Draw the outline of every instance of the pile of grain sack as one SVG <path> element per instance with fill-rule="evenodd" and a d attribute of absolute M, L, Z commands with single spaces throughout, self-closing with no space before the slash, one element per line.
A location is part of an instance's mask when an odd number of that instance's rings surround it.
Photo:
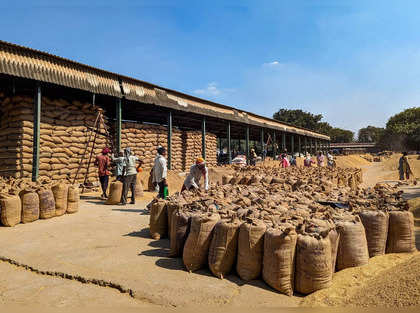
<path fill-rule="evenodd" d="M 46 219 L 67 214 L 76 213 L 79 209 L 79 186 L 69 184 L 63 181 L 53 184 L 47 180 L 41 180 L 35 183 L 20 179 L 4 178 L 0 177 L 0 218 L 2 226 L 14 226 L 20 223 L 29 223 L 41 219 Z"/>
<path fill-rule="evenodd" d="M 353 185 L 341 186 L 333 180 L 319 181 L 317 173 L 323 173 L 322 169 L 317 168 L 288 179 L 261 180 L 253 175 L 244 185 L 213 185 L 207 193 L 185 191 L 181 194 L 174 195 L 165 201 L 157 200 L 151 205 L 150 230 L 152 238 L 157 239 L 168 236 L 170 240 L 170 256 L 182 258 L 187 271 L 194 271 L 208 266 L 216 277 L 222 278 L 235 270 L 241 279 L 248 281 L 262 277 L 267 284 L 281 293 L 291 296 L 294 292 L 306 294 L 331 286 L 333 273 L 346 268 L 366 265 L 370 257 L 388 253 L 415 252 L 414 222 L 412 213 L 408 211 L 407 202 L 401 199 L 401 192 L 386 185 L 365 189 Z M 353 172 L 336 169 L 337 174 Z M 298 174 L 300 169 L 287 172 Z M 358 171 L 354 170 L 353 175 L 358 176 Z M 281 177 L 280 170 L 275 177 Z"/>

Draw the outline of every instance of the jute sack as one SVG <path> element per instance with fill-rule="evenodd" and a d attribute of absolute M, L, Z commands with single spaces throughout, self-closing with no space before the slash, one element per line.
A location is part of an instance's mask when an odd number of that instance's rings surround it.
<path fill-rule="evenodd" d="M 216 224 L 220 219 L 219 214 L 206 213 L 208 214 L 193 215 L 191 218 L 191 222 L 190 231 L 187 238 L 184 248 L 183 253 L 183 262 L 186 267 L 188 271 L 194 271 L 204 267 L 207 263 L 209 246 L 211 241 L 213 229 Z"/>
<path fill-rule="evenodd" d="M 66 213 L 68 200 L 67 202 L 68 192 L 68 185 L 63 182 L 60 182 L 52 187 L 51 189 L 54 195 L 55 202 L 56 208 L 56 216 L 60 216 Z"/>
<path fill-rule="evenodd" d="M 361 224 L 360 218 L 356 217 L 355 221 L 343 221 L 337 222 L 337 229 L 340 235 L 337 257 L 336 269 L 340 270 L 351 267 L 356 267 L 368 264 L 369 255 L 366 237 L 365 230 L 362 223 Z"/>
<path fill-rule="evenodd" d="M 70 213 L 76 213 L 79 209 L 79 202 L 80 198 L 79 191 L 79 187 L 76 183 L 76 185 L 70 185 L 68 188 L 67 208 L 66 213 L 72 214 Z"/>
<path fill-rule="evenodd" d="M 115 181 L 110 184 L 109 196 L 105 203 L 108 205 L 114 205 L 120 203 L 122 194 L 122 190 L 123 186 L 122 182 L 118 181 Z"/>
<path fill-rule="evenodd" d="M 18 195 L 12 195 L 5 193 L 0 193 L 0 213 L 1 221 L 2 225 L 12 227 L 21 222 L 21 215 L 22 211 L 21 200 Z"/>
<path fill-rule="evenodd" d="M 416 251 L 413 213 L 409 211 L 392 211 L 389 215 L 389 228 L 387 245 L 386 249 L 386 253 L 395 253 L 412 252 Z"/>
<path fill-rule="evenodd" d="M 166 207 L 167 211 L 168 223 L 168 233 L 170 236 L 171 232 L 172 224 L 172 220 L 173 214 L 179 207 L 178 203 L 174 202 L 176 201 L 171 201 L 169 202 L 168 202 Z"/>
<path fill-rule="evenodd" d="M 211 272 L 217 277 L 223 279 L 232 269 L 236 259 L 239 230 L 241 223 L 238 218 L 231 218 L 233 219 L 219 221 L 214 227 L 213 234 L 208 254 L 208 262 Z"/>
<path fill-rule="evenodd" d="M 223 175 L 222 178 L 222 185 L 224 185 L 229 184 L 233 177 L 234 176 L 228 175 Z"/>
<path fill-rule="evenodd" d="M 168 222 L 166 206 L 166 202 L 162 200 L 158 200 L 152 204 L 150 211 L 150 217 L 149 221 L 150 231 L 151 238 L 158 240 L 166 236 L 168 229 Z"/>
<path fill-rule="evenodd" d="M 56 211 L 54 195 L 51 189 L 47 187 L 42 187 L 37 190 L 37 191 L 39 198 L 40 219 L 46 219 L 51 218 L 56 216 Z"/>
<path fill-rule="evenodd" d="M 29 223 L 39 219 L 40 212 L 39 209 L 39 199 L 38 194 L 34 191 L 29 189 L 25 189 L 20 192 L 19 195 L 21 199 L 22 209 L 22 215 L 21 219 L 22 223 Z"/>
<path fill-rule="evenodd" d="M 135 194 L 135 199 L 141 199 L 144 195 L 143 186 L 143 182 L 142 184 L 140 173 L 138 173 L 136 177 Z"/>
<path fill-rule="evenodd" d="M 248 281 L 256 279 L 261 275 L 263 259 L 264 243 L 264 235 L 266 231 L 266 225 L 262 220 L 254 219 L 248 220 L 240 226 L 238 241 L 238 248 L 236 270 L 240 278 L 245 281 Z"/>
<path fill-rule="evenodd" d="M 338 233 L 336 229 L 331 229 L 333 230 L 330 230 L 328 237 L 330 241 L 331 245 L 331 259 L 332 269 L 332 273 L 334 273 L 336 268 L 336 264 L 338 249 L 339 242 L 340 238 L 340 234 Z"/>
<path fill-rule="evenodd" d="M 368 246 L 369 256 L 372 257 L 385 254 L 388 232 L 389 217 L 388 213 L 380 211 L 367 211 L 367 210 L 359 213 L 360 218 L 363 224 L 365 229 Z"/>
<path fill-rule="evenodd" d="M 171 225 L 169 234 L 170 239 L 170 248 L 169 257 L 178 257 L 183 255 L 183 251 L 186 240 L 189 232 L 190 224 L 190 214 L 179 209 L 172 211 Z"/>
<path fill-rule="evenodd" d="M 280 292 L 289 296 L 293 294 L 294 286 L 295 247 L 296 248 L 297 235 L 293 227 L 291 225 L 280 228 L 270 228 L 266 231 L 264 240 L 263 268 L 262 273 L 263 280 L 271 287 Z"/>
<path fill-rule="evenodd" d="M 296 252 L 295 283 L 295 290 L 300 293 L 304 294 L 308 294 L 318 290 L 330 287 L 332 282 L 332 271 L 331 248 L 331 243 L 329 237 L 321 238 L 323 237 L 316 238 L 311 236 L 299 234 L 297 239 Z"/>

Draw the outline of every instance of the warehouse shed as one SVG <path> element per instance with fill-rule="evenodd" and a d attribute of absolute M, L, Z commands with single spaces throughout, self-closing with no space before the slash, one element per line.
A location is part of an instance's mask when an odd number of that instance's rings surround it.
<path fill-rule="evenodd" d="M 90 156 L 99 153 L 104 146 L 112 147 L 115 152 L 130 145 L 136 155 L 145 161 L 144 169 L 151 169 L 158 144 L 168 149 L 168 165 L 170 169 L 186 170 L 197 156 L 204 156 L 210 165 L 217 165 L 217 151 L 224 149 L 231 159 L 231 152 L 234 140 L 243 142 L 243 152 L 249 156 L 250 142 L 262 146 L 270 138 L 270 150 L 274 154 L 286 148 L 290 152 L 313 152 L 327 149 L 330 137 L 268 118 L 172 90 L 139 80 L 88 66 L 43 52 L 1 41 L 0 43 L 0 175 L 36 179 L 46 177 L 55 180 L 76 178 L 80 180 L 86 175 L 89 181 L 96 181 L 96 170 L 89 162 Z"/>

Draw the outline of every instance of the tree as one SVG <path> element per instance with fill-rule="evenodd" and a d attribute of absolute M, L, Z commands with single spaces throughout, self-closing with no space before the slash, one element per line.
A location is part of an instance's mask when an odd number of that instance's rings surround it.
<path fill-rule="evenodd" d="M 279 111 L 273 114 L 273 118 L 279 121 L 289 123 L 296 126 L 306 128 L 310 130 L 324 134 L 331 137 L 331 142 L 353 142 L 354 133 L 348 130 L 337 128 L 332 127 L 329 123 L 325 122 L 321 122 L 323 117 L 321 114 L 315 115 L 309 112 L 298 110 L 280 109 Z"/>
<path fill-rule="evenodd" d="M 396 139 L 390 143 L 390 148 L 397 150 L 396 149 L 420 150 L 420 107 L 413 108 L 407 109 L 391 117 L 388 121 L 386 125 L 386 133 L 388 136 L 392 136 Z M 386 137 L 382 140 L 385 141 Z"/>
<path fill-rule="evenodd" d="M 378 142 L 385 132 L 385 129 L 383 128 L 376 127 L 372 126 L 368 126 L 360 129 L 358 133 L 358 142 Z"/>
<path fill-rule="evenodd" d="M 328 135 L 330 136 L 331 140 L 331 142 L 340 143 L 347 143 L 352 142 L 354 137 L 354 133 L 351 131 L 338 128 L 332 128 Z"/>
<path fill-rule="evenodd" d="M 301 111 L 303 110 L 298 110 L 280 109 L 279 111 L 273 114 L 273 118 L 279 121 L 289 123 L 296 126 L 305 128 L 316 131 L 318 125 L 323 117 L 321 114 L 315 115 L 309 112 Z"/>

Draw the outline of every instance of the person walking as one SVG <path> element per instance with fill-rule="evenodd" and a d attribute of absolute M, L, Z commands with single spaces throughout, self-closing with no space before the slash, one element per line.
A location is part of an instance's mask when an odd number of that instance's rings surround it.
<path fill-rule="evenodd" d="M 123 176 L 123 187 L 121 201 L 121 205 L 127 205 L 127 200 L 128 190 L 130 189 L 132 194 L 131 199 L 132 197 L 130 204 L 135 204 L 135 192 L 137 173 L 137 163 L 143 164 L 137 156 L 131 154 L 131 148 L 127 147 L 124 151 L 124 155 L 123 172 L 122 170 Z"/>
<path fill-rule="evenodd" d="M 325 160 L 324 156 L 321 151 L 318 152 L 317 161 L 317 166 L 319 167 L 323 167 L 324 165 L 324 158 Z"/>
<path fill-rule="evenodd" d="M 404 180 L 406 177 L 407 181 L 410 177 L 410 174 L 412 174 L 411 168 L 408 162 L 408 158 L 407 157 L 408 153 L 406 152 L 405 151 L 399 160 L 399 168 L 398 166 L 399 172 L 400 180 Z"/>
<path fill-rule="evenodd" d="M 120 151 L 118 157 L 116 157 L 113 155 L 111 155 L 111 160 L 112 162 L 115 166 L 114 175 L 115 173 L 116 180 L 122 182 L 123 180 L 123 176 L 124 160 L 124 152 L 122 151 Z"/>
<path fill-rule="evenodd" d="M 153 169 L 152 176 L 153 174 L 152 182 L 155 187 L 158 186 L 159 190 L 158 197 L 164 199 L 167 197 L 168 184 L 167 183 L 167 161 L 165 157 L 166 153 L 166 149 L 163 147 L 158 147 L 157 151 L 158 153 L 155 159 Z"/>
<path fill-rule="evenodd" d="M 190 171 L 185 180 L 181 191 L 193 189 L 200 189 L 200 183 L 201 177 L 204 177 L 204 190 L 208 190 L 209 186 L 208 171 L 205 160 L 201 157 L 199 157 L 198 159 L 197 157 L 195 164 L 191 166 Z"/>
<path fill-rule="evenodd" d="M 110 173 L 108 169 L 110 166 L 110 159 L 108 156 L 109 152 L 110 154 L 110 149 L 106 147 L 103 149 L 101 154 L 97 156 L 96 157 L 94 164 L 98 167 L 98 174 L 101 187 L 102 191 L 101 199 L 103 200 L 107 199 L 107 194 L 106 194 L 108 186 L 109 178 Z"/>
<path fill-rule="evenodd" d="M 250 165 L 255 166 L 256 164 L 257 154 L 256 156 L 255 150 L 253 147 L 250 151 Z"/>
<path fill-rule="evenodd" d="M 334 158 L 330 150 L 328 153 L 327 151 L 327 166 L 330 167 L 335 167 L 335 163 Z"/>

